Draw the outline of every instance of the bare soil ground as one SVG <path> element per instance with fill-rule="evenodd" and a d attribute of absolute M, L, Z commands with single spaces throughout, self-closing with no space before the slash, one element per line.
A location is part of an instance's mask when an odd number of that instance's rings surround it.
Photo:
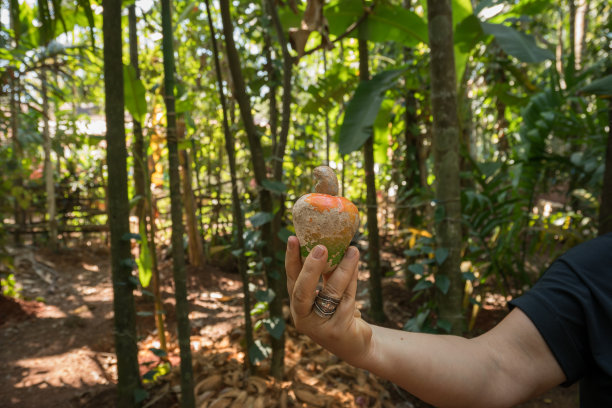
<path fill-rule="evenodd" d="M 116 374 L 116 360 L 113 353 L 112 292 L 108 251 L 104 248 L 81 247 L 54 253 L 33 248 L 20 248 L 16 258 L 16 278 L 23 286 L 22 299 L 0 298 L 0 364 L 3 368 L 0 384 L 0 406 L 5 407 L 33 408 L 44 407 L 78 407 L 97 408 L 114 406 Z M 198 404 L 203 407 L 251 406 L 308 407 L 313 406 L 382 407 L 427 407 L 427 405 L 390 383 L 343 363 L 288 326 L 287 353 L 287 381 L 273 381 L 267 376 L 268 368 L 265 362 L 261 364 L 255 376 L 247 377 L 241 367 L 245 356 L 240 342 L 243 336 L 241 283 L 237 275 L 209 268 L 190 271 L 189 298 L 191 304 L 192 342 Z M 162 263 L 163 295 L 168 326 L 169 358 L 175 368 L 159 383 L 145 385 L 149 392 L 148 407 L 177 407 L 178 377 L 178 352 L 174 335 L 174 304 L 169 265 Z M 384 285 L 386 314 L 392 318 L 387 326 L 400 328 L 412 312 L 409 300 L 411 295 L 404 287 L 400 278 L 386 278 Z M 147 372 L 158 360 L 148 349 L 157 346 L 152 316 L 138 316 L 138 327 L 141 373 Z M 566 389 L 560 387 L 517 407 L 523 408 L 578 407 L 576 386 Z M 507 313 L 503 305 L 491 301 L 478 316 L 475 332 L 481 332 L 495 325 Z M 139 312 L 153 310 L 149 298 L 137 292 L 136 305 Z M 367 308 L 367 271 L 360 276 L 360 301 Z M 264 329 L 256 335 L 262 339 Z"/>

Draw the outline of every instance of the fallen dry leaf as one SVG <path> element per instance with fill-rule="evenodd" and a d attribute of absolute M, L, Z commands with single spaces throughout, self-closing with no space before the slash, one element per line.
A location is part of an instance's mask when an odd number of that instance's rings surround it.
<path fill-rule="evenodd" d="M 217 373 L 206 378 L 198 383 L 195 387 L 195 394 L 197 395 L 203 392 L 203 391 L 212 390 L 216 389 L 222 385 L 223 381 L 223 377 Z"/>

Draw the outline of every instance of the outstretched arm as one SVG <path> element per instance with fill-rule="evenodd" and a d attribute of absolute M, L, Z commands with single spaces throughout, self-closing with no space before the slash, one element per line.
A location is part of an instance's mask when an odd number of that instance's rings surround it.
<path fill-rule="evenodd" d="M 425 401 L 440 407 L 508 407 L 532 397 L 564 381 L 565 375 L 540 334 L 528 317 L 517 308 L 492 330 L 474 339 L 465 339 L 457 336 L 435 335 L 394 330 L 370 325 L 362 319 L 355 305 L 357 278 L 358 250 L 350 247 L 341 264 L 325 281 L 322 293 L 342 300 L 332 318 L 323 318 L 312 312 L 319 278 L 325 269 L 327 254 L 324 246 L 318 258 L 314 249 L 302 265 L 299 255 L 299 242 L 292 236 L 287 244 L 286 265 L 292 315 L 298 330 L 310 336 L 315 341 L 352 365 L 366 369 L 397 384 Z"/>

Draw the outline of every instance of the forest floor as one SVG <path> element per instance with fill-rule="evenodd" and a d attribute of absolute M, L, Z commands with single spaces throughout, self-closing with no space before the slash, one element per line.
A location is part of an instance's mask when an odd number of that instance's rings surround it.
<path fill-rule="evenodd" d="M 70 407 L 98 408 L 115 406 L 116 360 L 114 354 L 112 290 L 108 249 L 86 246 L 54 252 L 27 247 L 14 250 L 17 280 L 23 286 L 21 299 L 11 299 L 0 296 L 0 365 L 3 369 L 0 384 L 0 405 L 7 408 Z M 257 374 L 247 378 L 241 366 L 245 356 L 240 345 L 243 337 L 241 281 L 237 275 L 211 267 L 189 270 L 189 300 L 191 305 L 192 343 L 194 370 L 198 407 L 213 408 L 240 407 L 386 407 L 419 408 L 428 406 L 392 384 L 340 361 L 287 325 L 286 381 L 274 381 L 267 376 L 269 368 L 265 362 L 258 367 Z M 144 407 L 175 407 L 180 389 L 178 378 L 178 353 L 175 332 L 174 300 L 169 260 L 160 265 L 164 284 L 162 293 L 168 326 L 169 359 L 173 366 L 169 374 L 154 384 L 145 384 L 150 396 Z M 385 313 L 393 319 L 386 326 L 400 328 L 411 315 L 410 295 L 399 278 L 384 278 Z M 152 316 L 138 316 L 139 359 L 142 375 L 160 361 L 148 348 L 157 347 Z M 576 385 L 569 388 L 558 387 L 518 407 L 523 408 L 557 407 L 566 408 L 578 406 Z M 476 333 L 492 328 L 507 312 L 505 304 L 492 295 L 488 297 L 476 322 Z M 362 270 L 360 276 L 359 303 L 367 308 L 367 271 Z M 142 313 L 152 310 L 150 298 L 137 292 L 136 307 Z M 263 329 L 258 331 L 256 337 L 264 340 Z"/>

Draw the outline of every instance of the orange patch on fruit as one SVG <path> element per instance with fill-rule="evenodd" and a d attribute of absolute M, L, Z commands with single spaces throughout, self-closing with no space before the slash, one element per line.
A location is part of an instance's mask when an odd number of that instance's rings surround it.
<path fill-rule="evenodd" d="M 351 214 L 353 218 L 358 216 L 358 208 L 351 202 L 343 197 L 332 196 L 327 194 L 315 193 L 311 193 L 304 196 L 304 201 L 311 205 L 315 210 L 321 213 L 333 209 L 339 209 L 340 212 L 345 212 Z"/>

